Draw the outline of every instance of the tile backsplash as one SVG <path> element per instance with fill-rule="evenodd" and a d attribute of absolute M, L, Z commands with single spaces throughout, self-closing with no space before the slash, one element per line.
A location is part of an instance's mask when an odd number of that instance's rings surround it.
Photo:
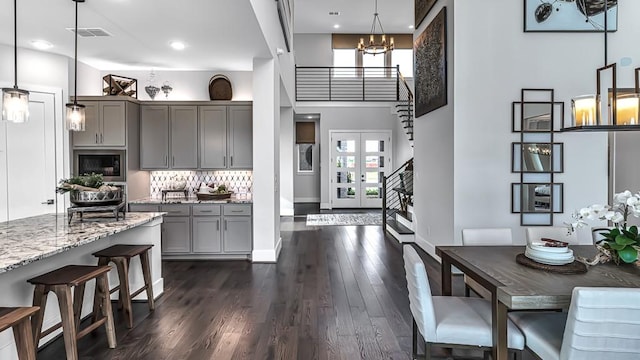
<path fill-rule="evenodd" d="M 168 188 L 168 184 L 172 181 L 174 177 L 186 180 L 188 192 L 193 193 L 199 184 L 203 182 L 206 183 L 225 184 L 230 191 L 240 194 L 252 192 L 252 171 L 152 171 L 150 175 L 150 194 L 154 197 L 161 197 L 161 190 Z M 166 197 L 182 197 L 183 195 L 179 193 L 168 193 Z"/>

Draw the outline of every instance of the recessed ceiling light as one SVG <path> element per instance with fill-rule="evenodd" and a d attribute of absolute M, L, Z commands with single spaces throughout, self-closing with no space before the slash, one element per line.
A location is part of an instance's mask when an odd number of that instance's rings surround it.
<path fill-rule="evenodd" d="M 182 50 L 186 47 L 184 43 L 179 41 L 172 41 L 170 44 L 171 47 L 175 50 Z"/>
<path fill-rule="evenodd" d="M 53 46 L 52 44 L 44 40 L 32 40 L 31 43 L 32 46 L 37 49 L 42 50 L 46 50 L 52 48 Z"/>
<path fill-rule="evenodd" d="M 413 29 L 414 27 L 414 25 L 409 25 L 408 27 L 409 29 Z"/>
<path fill-rule="evenodd" d="M 340 28 L 340 25 L 339 24 L 336 24 L 332 27 L 336 29 Z"/>

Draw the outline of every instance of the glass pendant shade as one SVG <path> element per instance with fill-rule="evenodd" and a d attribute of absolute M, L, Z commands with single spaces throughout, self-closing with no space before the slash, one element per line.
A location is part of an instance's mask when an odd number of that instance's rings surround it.
<path fill-rule="evenodd" d="M 66 105 L 66 122 L 65 120 L 66 129 L 72 131 L 85 131 L 85 106 L 80 104 L 70 103 Z"/>
<path fill-rule="evenodd" d="M 23 123 L 27 121 L 29 116 L 29 92 L 27 91 L 15 88 L 2 88 L 2 120 L 17 123 Z"/>
<path fill-rule="evenodd" d="M 638 119 L 640 107 L 640 94 L 634 93 L 630 93 L 628 94 L 622 94 L 617 96 L 616 109 L 616 125 L 622 125 L 620 126 L 631 125 L 639 125 Z"/>
<path fill-rule="evenodd" d="M 599 117 L 596 116 L 597 112 L 597 103 L 598 103 L 596 95 L 582 95 L 584 96 L 579 96 L 571 100 L 572 114 L 572 127 L 588 126 L 597 125 L 597 121 Z"/>

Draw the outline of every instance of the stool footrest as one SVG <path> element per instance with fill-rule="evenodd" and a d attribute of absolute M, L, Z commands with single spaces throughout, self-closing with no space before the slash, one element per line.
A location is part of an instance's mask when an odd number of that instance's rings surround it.
<path fill-rule="evenodd" d="M 131 297 L 132 299 L 147 289 L 148 285 L 147 287 L 146 285 L 142 287 L 131 294 Z"/>
<path fill-rule="evenodd" d="M 77 333 L 76 338 L 79 339 L 85 336 L 95 330 L 106 322 L 106 317 L 104 317 L 91 324 Z"/>
<path fill-rule="evenodd" d="M 62 322 L 60 322 L 56 324 L 47 329 L 42 331 L 40 337 L 41 338 L 45 337 L 58 329 L 62 327 Z"/>

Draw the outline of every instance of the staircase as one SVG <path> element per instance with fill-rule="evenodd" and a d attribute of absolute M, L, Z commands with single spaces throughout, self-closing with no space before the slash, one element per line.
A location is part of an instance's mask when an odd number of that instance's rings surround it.
<path fill-rule="evenodd" d="M 403 126 L 411 144 L 413 147 L 413 123 L 414 119 L 413 98 L 413 94 L 401 73 L 398 70 L 398 98 L 396 106 L 395 106 L 398 117 Z"/>
<path fill-rule="evenodd" d="M 414 242 L 415 238 L 414 231 L 414 225 L 412 220 L 414 215 L 412 199 L 413 197 L 413 157 L 388 176 L 385 176 L 383 180 L 383 229 L 390 234 L 401 243 L 410 242 Z"/>

